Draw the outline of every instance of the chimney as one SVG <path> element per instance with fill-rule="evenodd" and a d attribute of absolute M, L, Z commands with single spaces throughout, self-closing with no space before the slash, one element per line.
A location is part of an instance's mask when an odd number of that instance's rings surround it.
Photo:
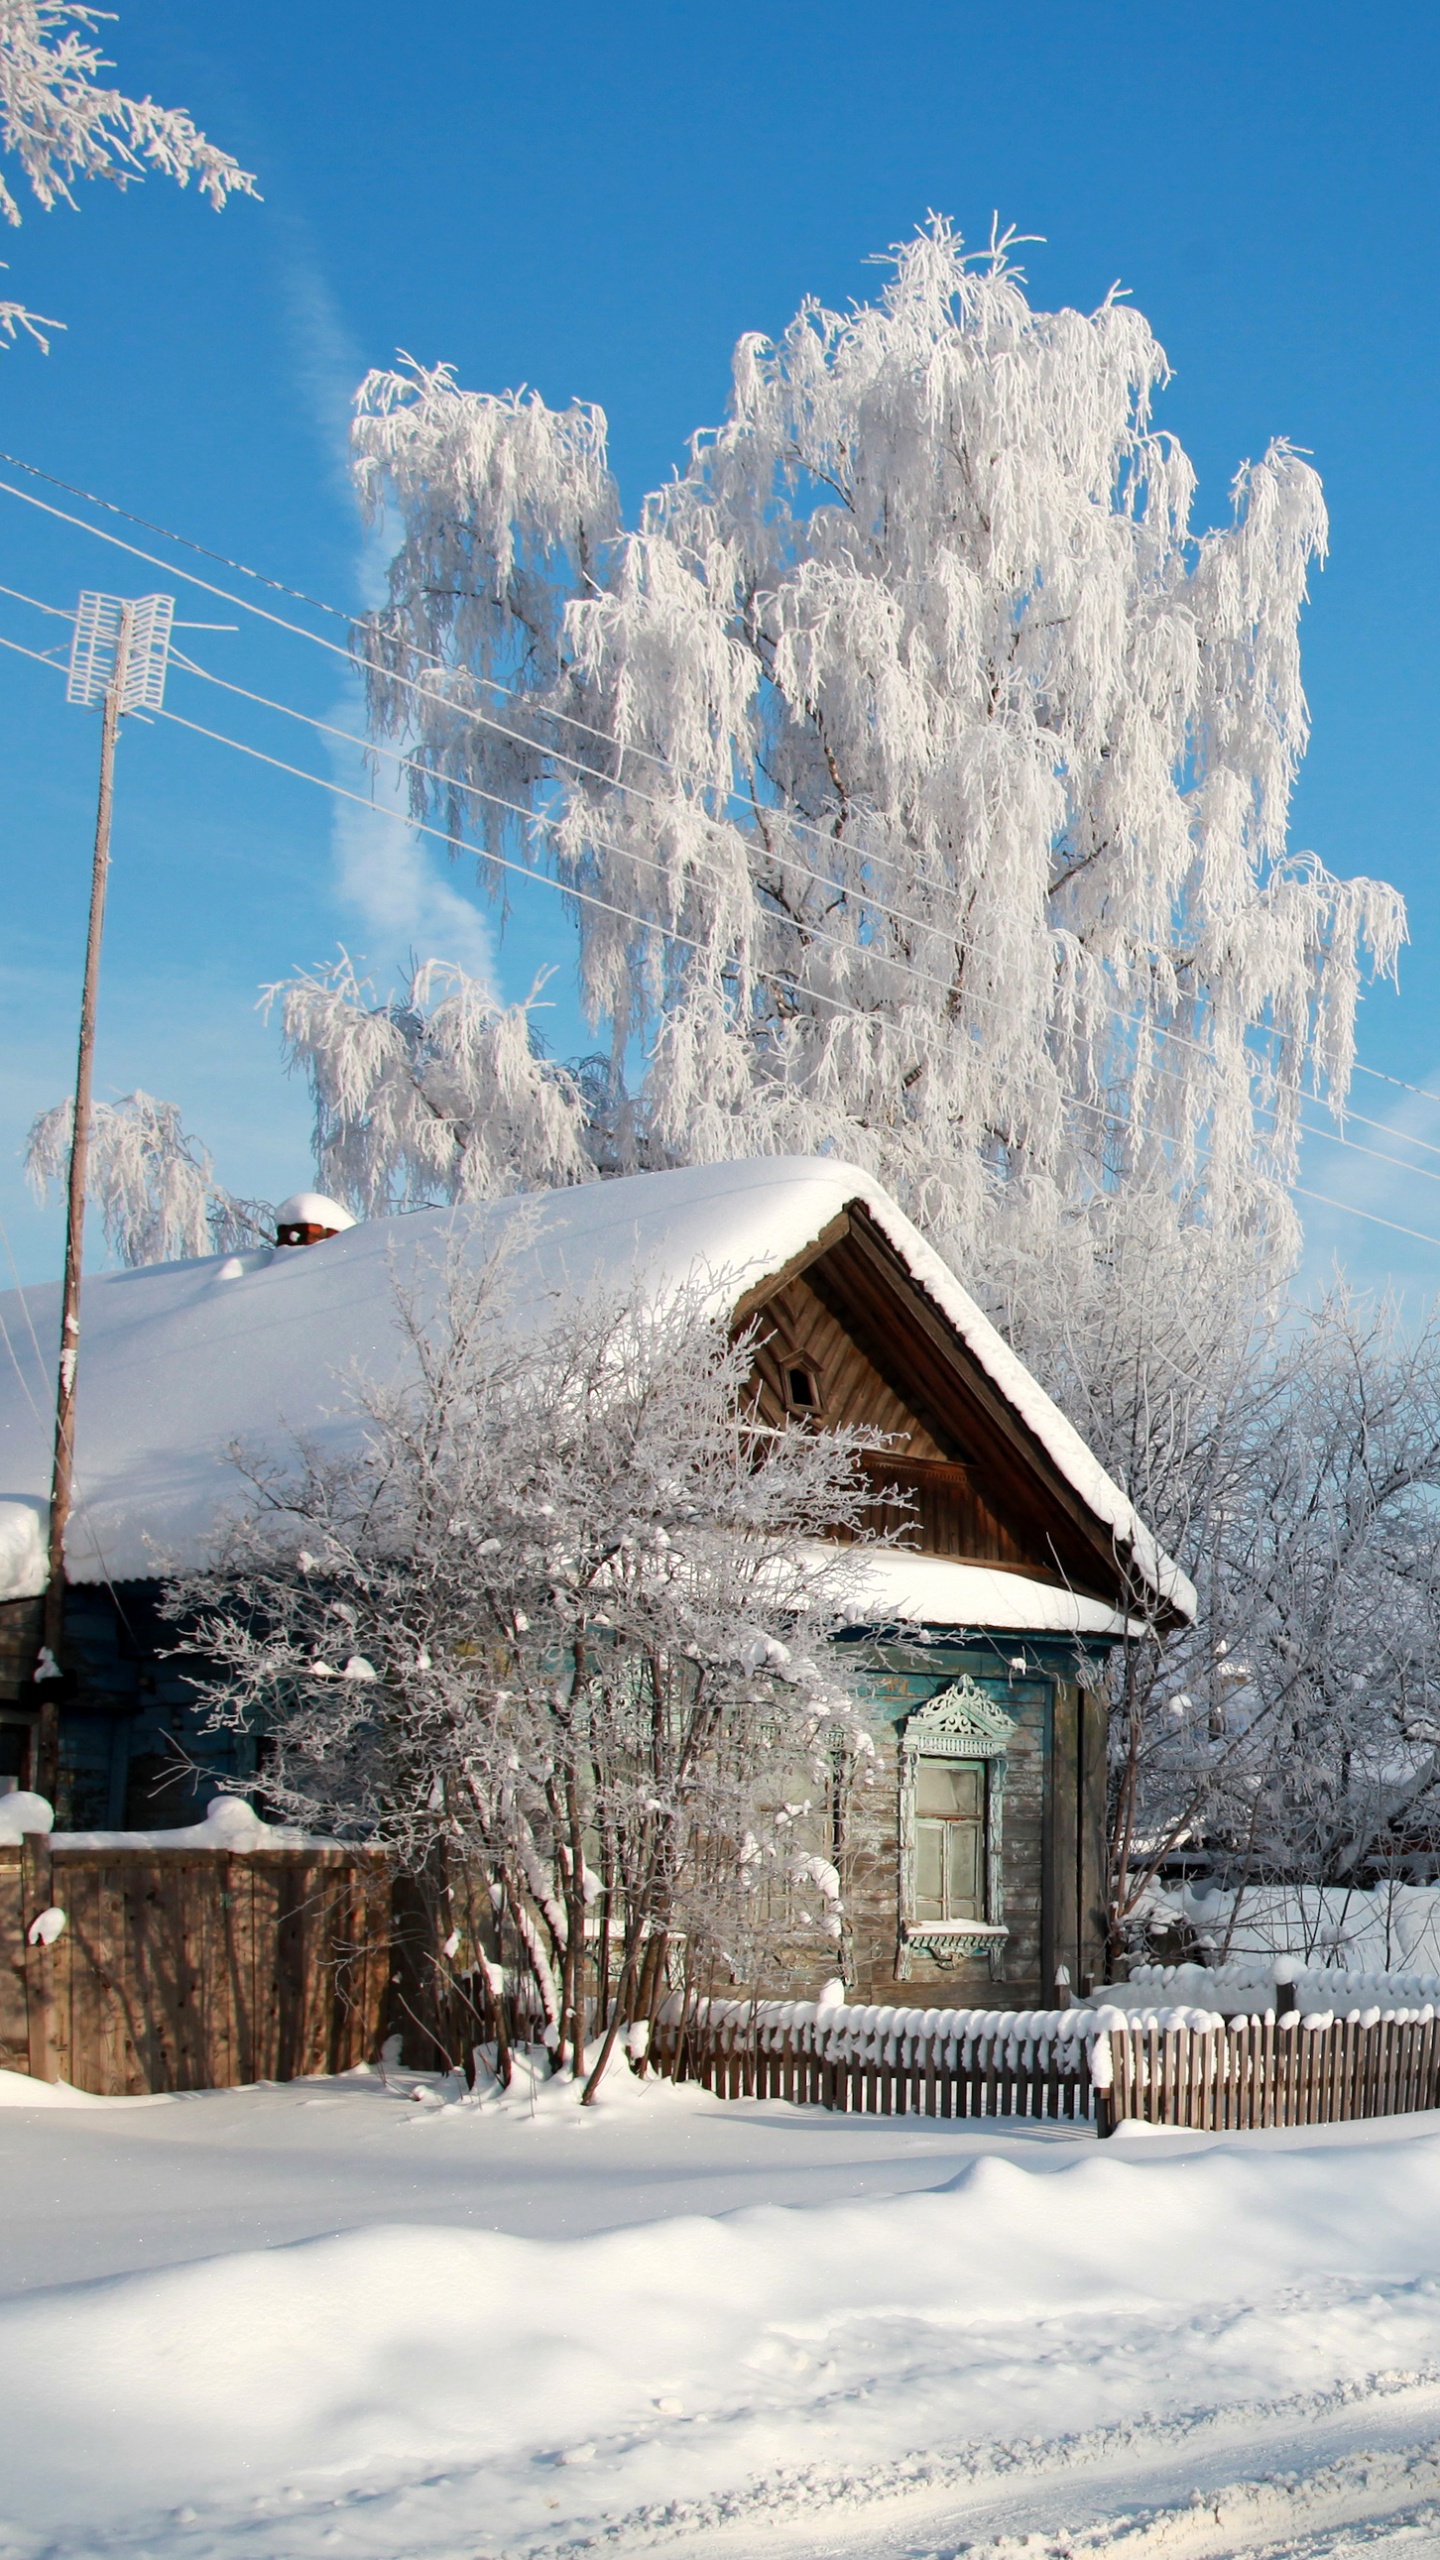
<path fill-rule="evenodd" d="M 351 1228 L 356 1222 L 352 1215 L 333 1199 L 315 1192 L 300 1192 L 287 1199 L 276 1210 L 276 1243 L 282 1247 L 305 1247 Z"/>

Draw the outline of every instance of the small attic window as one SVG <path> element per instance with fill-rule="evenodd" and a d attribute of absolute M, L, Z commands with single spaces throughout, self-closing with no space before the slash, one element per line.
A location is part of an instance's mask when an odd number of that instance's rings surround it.
<path fill-rule="evenodd" d="M 794 1413 L 817 1416 L 821 1409 L 822 1400 L 819 1380 L 814 1371 L 807 1366 L 796 1364 L 786 1366 L 783 1372 L 787 1407 Z"/>

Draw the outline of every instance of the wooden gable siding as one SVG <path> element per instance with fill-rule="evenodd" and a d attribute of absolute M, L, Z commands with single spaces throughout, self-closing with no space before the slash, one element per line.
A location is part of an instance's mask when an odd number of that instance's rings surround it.
<path fill-rule="evenodd" d="M 767 1422 L 779 1425 L 788 1410 L 781 1376 L 786 1366 L 798 1363 L 813 1369 L 823 1390 L 822 1418 L 827 1425 L 875 1432 L 878 1445 L 893 1435 L 897 1451 L 908 1457 L 941 1462 L 958 1454 L 938 1439 L 905 1396 L 889 1382 L 843 1322 L 810 1285 L 808 1274 L 789 1281 L 764 1303 L 756 1363 L 762 1415 Z"/>
<path fill-rule="evenodd" d="M 1123 1598 L 1123 1578 L 1106 1532 L 914 1280 L 881 1232 L 858 1205 L 832 1222 L 810 1251 L 751 1295 L 737 1314 L 763 1319 L 755 1374 L 763 1416 L 778 1423 L 787 1410 L 782 1374 L 788 1356 L 812 1367 L 821 1385 L 823 1421 L 898 1436 L 871 1471 L 902 1486 L 915 1502 L 910 1540 L 920 1551 L 1016 1571 L 1116 1603 Z M 895 1510 L 882 1504 L 875 1514 L 880 1525 L 894 1524 Z"/>
<path fill-rule="evenodd" d="M 875 1434 L 876 1454 L 867 1467 L 879 1497 L 870 1519 L 880 1531 L 901 1525 L 907 1542 L 925 1553 L 1023 1571 L 1046 1570 L 1046 1558 L 1037 1563 L 988 1501 L 973 1466 L 960 1459 L 882 1371 L 804 1275 L 789 1280 L 764 1305 L 755 1369 L 761 1415 L 771 1425 L 783 1422 L 787 1409 L 783 1370 L 798 1363 L 809 1369 L 819 1383 L 823 1424 Z M 883 1498 L 891 1490 L 903 1498 L 904 1508 Z"/>

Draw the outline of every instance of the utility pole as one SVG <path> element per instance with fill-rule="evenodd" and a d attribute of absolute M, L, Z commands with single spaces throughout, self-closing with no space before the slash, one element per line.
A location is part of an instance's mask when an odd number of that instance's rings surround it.
<path fill-rule="evenodd" d="M 157 596 L 132 601 L 87 593 L 79 598 L 66 699 L 103 708 L 99 783 L 68 1177 L 66 1242 L 49 1528 L 49 1573 L 42 1620 L 42 1650 L 35 1677 L 41 1701 L 32 1758 L 32 1785 L 54 1803 L 59 1771 L 60 1688 L 65 1606 L 64 1538 L 72 1509 L 84 1224 L 92 1106 L 93 1063 L 100 961 L 110 860 L 115 752 L 122 715 L 145 706 L 160 709 L 173 617 L 173 598 Z"/>

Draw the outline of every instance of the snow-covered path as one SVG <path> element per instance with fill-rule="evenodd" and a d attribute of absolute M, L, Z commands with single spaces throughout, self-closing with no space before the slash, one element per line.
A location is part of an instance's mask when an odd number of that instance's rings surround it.
<path fill-rule="evenodd" d="M 153 2104 L 0 2109 L 6 2224 L 0 2321 L 0 2555 L 141 2560 L 463 2560 L 595 2550 L 902 2560 L 922 2554 L 1110 2551 L 1212 2560 L 1278 2546 L 1328 2555 L 1380 2537 L 1440 2560 L 1440 2118 L 1228 2142 L 1015 2131 L 999 2138 L 710 2101 L 697 2092 L 617 2086 L 616 2102 L 578 2123 L 558 2091 L 498 2110 L 397 2098 L 372 2079 Z"/>

